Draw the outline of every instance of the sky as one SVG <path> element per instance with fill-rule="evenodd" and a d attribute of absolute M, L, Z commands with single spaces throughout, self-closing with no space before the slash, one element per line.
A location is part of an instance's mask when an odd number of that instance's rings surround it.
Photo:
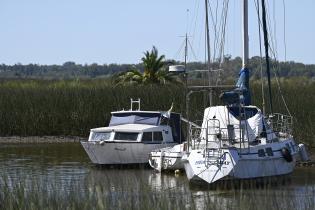
<path fill-rule="evenodd" d="M 156 46 L 160 54 L 164 54 L 167 59 L 183 60 L 183 51 L 180 50 L 187 31 L 191 45 L 188 57 L 189 61 L 205 61 L 204 36 L 204 0 L 69 0 L 0 0 L 0 63 L 11 65 L 18 63 L 27 64 L 62 64 L 68 61 L 72 61 L 79 64 L 107 64 L 114 63 L 121 64 L 125 63 L 129 64 L 140 63 L 144 52 Z M 315 0 L 267 0 L 268 4 L 271 40 L 276 40 L 272 45 L 279 60 L 302 62 L 308 64 L 315 64 Z M 242 55 L 241 40 L 241 0 L 230 0 L 226 28 L 226 38 L 224 48 L 224 54 L 228 54 L 233 57 Z M 257 15 L 254 0 L 249 0 L 249 32 L 250 56 L 259 55 L 259 47 Z M 217 1 L 219 14 L 223 0 L 209 0 L 214 15 Z M 210 21 L 210 39 L 214 41 L 214 21 Z M 212 46 L 212 50 L 217 49 Z"/>

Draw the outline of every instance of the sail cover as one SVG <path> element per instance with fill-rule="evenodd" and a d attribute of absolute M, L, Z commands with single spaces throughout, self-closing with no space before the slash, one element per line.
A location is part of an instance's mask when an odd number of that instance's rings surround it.
<path fill-rule="evenodd" d="M 202 139 L 206 139 L 207 132 L 211 139 L 211 135 L 220 132 L 223 138 L 224 137 L 228 136 L 228 132 L 227 127 L 231 126 L 235 127 L 233 128 L 234 136 L 236 141 L 241 141 L 240 130 L 240 126 L 242 127 L 245 140 L 252 142 L 256 140 L 256 138 L 260 136 L 263 131 L 264 122 L 263 117 L 261 110 L 254 106 L 245 107 L 244 113 L 245 111 L 249 116 L 241 121 L 241 122 L 237 119 L 235 115 L 228 107 L 224 106 L 217 106 L 213 107 L 209 107 L 205 109 L 204 114 L 204 120 L 203 118 L 201 137 Z M 208 131 L 205 130 L 208 126 Z M 252 112 L 252 114 L 248 113 Z"/>
<path fill-rule="evenodd" d="M 249 85 L 249 72 L 248 68 L 244 67 L 245 68 L 242 68 L 239 74 L 239 78 L 236 84 L 236 86 L 238 87 L 231 91 L 224 92 L 220 97 L 223 102 L 228 105 L 237 104 L 241 103 L 247 106 L 251 104 L 251 99 Z"/>

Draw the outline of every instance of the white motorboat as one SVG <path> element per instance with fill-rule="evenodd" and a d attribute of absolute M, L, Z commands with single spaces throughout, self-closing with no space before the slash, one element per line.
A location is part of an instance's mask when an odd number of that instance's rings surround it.
<path fill-rule="evenodd" d="M 187 143 L 181 143 L 183 144 L 179 144 L 172 147 L 162 148 L 163 149 L 154 150 L 150 153 L 149 162 L 150 166 L 156 170 L 160 172 L 163 170 L 171 170 L 184 169 L 184 165 L 182 161 L 182 158 L 186 150 L 185 148 L 187 145 Z"/>
<path fill-rule="evenodd" d="M 171 110 L 166 112 L 158 111 L 140 111 L 140 100 L 136 101 L 131 100 L 131 109 L 127 111 L 123 110 L 122 111 L 112 112 L 112 116 L 108 127 L 104 127 L 91 129 L 88 141 L 82 141 L 81 144 L 94 164 L 143 164 L 148 162 L 149 155 L 151 151 L 156 149 L 173 146 L 182 142 L 180 114 L 171 112 Z M 136 102 L 139 104 L 137 111 L 132 109 L 132 104 Z"/>
<path fill-rule="evenodd" d="M 166 171 L 184 170 L 184 165 L 182 159 L 183 156 L 190 148 L 187 141 L 172 147 L 168 147 L 160 149 L 154 150 L 150 153 L 149 162 L 149 163 L 151 167 L 159 172 Z M 194 142 L 194 148 L 203 148 L 205 144 L 204 145 L 205 141 L 200 138 L 200 129 L 201 127 L 196 124 L 192 122 L 190 122 L 186 119 L 182 117 L 182 121 L 186 122 L 188 124 L 189 128 L 189 138 L 192 139 L 188 142 Z"/>

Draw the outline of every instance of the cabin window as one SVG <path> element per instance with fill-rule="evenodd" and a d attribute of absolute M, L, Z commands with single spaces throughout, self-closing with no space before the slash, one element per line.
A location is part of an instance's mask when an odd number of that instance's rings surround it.
<path fill-rule="evenodd" d="M 130 112 L 114 113 L 111 118 L 109 125 L 110 126 L 126 124 L 143 124 L 158 125 L 158 123 L 160 119 L 160 113 L 144 113 L 140 112 L 136 113 L 132 111 Z"/>
<path fill-rule="evenodd" d="M 142 136 L 142 141 L 146 142 L 150 141 L 151 143 L 152 139 L 152 132 L 144 132 Z"/>
<path fill-rule="evenodd" d="M 110 138 L 111 132 L 95 132 L 92 134 L 91 141 L 100 141 L 109 140 Z"/>
<path fill-rule="evenodd" d="M 261 157 L 265 157 L 265 153 L 264 149 L 259 149 L 258 152 L 258 156 Z"/>
<path fill-rule="evenodd" d="M 114 139 L 117 140 L 135 141 L 137 140 L 138 134 L 139 133 L 125 132 L 116 132 L 115 135 Z"/>
<path fill-rule="evenodd" d="M 268 156 L 273 156 L 273 153 L 272 148 L 268 147 L 267 149 L 266 147 L 266 152 Z"/>
<path fill-rule="evenodd" d="M 156 141 L 163 141 L 163 136 L 161 131 L 157 132 L 153 132 L 153 140 Z"/>

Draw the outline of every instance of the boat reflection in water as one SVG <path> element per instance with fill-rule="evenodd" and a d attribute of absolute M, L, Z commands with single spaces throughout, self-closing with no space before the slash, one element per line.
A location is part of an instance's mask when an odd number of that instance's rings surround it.
<path fill-rule="evenodd" d="M 51 196 L 59 202 L 67 204 L 84 200 L 85 205 L 92 206 L 96 203 L 101 202 L 109 208 L 117 208 L 118 203 L 124 208 L 134 204 L 134 208 L 144 206 L 153 209 L 157 206 L 164 207 L 176 207 L 203 209 L 210 206 L 214 209 L 234 209 L 241 209 L 236 205 L 248 207 L 256 205 L 272 209 L 271 205 L 286 207 L 290 209 L 305 209 L 306 205 L 314 207 L 315 191 L 315 168 L 297 168 L 291 176 L 291 182 L 286 181 L 277 185 L 263 185 L 225 189 L 221 188 L 213 190 L 207 186 L 190 185 L 185 175 L 174 176 L 173 174 L 160 174 L 150 169 L 144 167 L 132 168 L 110 168 L 98 167 L 91 163 L 80 144 L 71 143 L 69 144 L 28 144 L 0 145 L 0 186 L 3 191 L 5 186 L 13 189 L 22 184 L 26 190 L 24 195 L 30 199 L 36 195 L 36 199 L 44 200 Z M 3 185 L 6 181 L 9 185 Z"/>

